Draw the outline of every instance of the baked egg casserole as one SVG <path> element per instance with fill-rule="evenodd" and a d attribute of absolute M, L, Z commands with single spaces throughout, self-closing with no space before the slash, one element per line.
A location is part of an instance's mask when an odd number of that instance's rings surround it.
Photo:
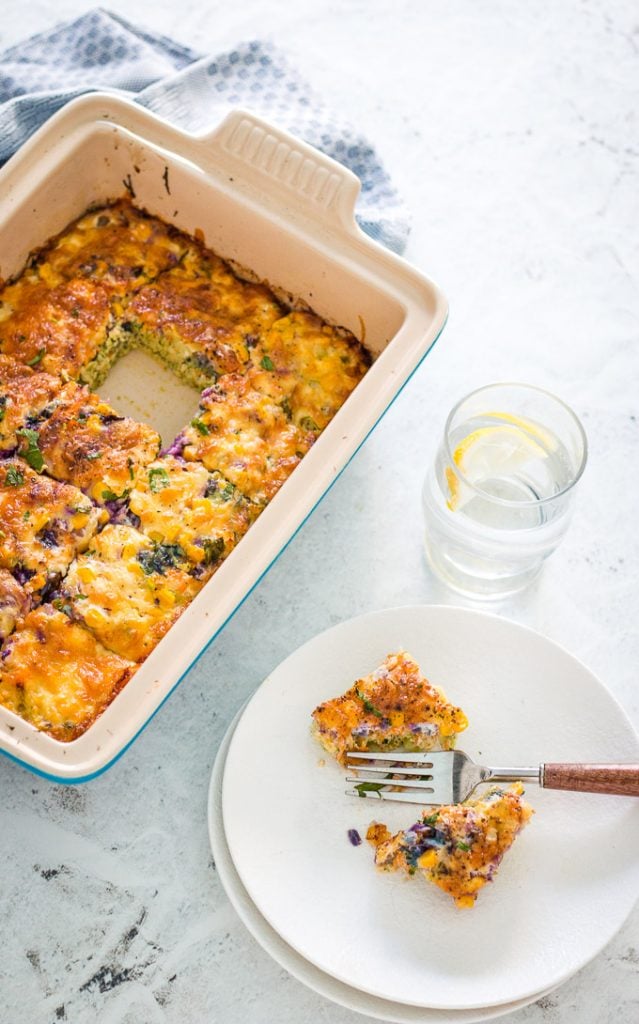
<path fill-rule="evenodd" d="M 78 738 L 102 712 L 226 558 L 287 479 L 371 364 L 369 355 L 353 335 L 283 301 L 268 286 L 239 273 L 203 243 L 124 200 L 90 210 L 30 257 L 23 271 L 0 290 L 0 704 L 60 742 Z M 202 395 L 194 394 L 194 414 L 175 439 L 161 439 L 153 427 L 123 415 L 95 392 L 118 358 L 134 348 L 144 349 Z"/>

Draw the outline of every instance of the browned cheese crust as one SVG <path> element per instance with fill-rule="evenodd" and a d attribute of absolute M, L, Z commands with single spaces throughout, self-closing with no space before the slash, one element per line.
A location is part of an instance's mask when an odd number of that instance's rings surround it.
<path fill-rule="evenodd" d="M 37 427 L 38 443 L 47 472 L 56 479 L 69 481 L 84 491 L 97 503 L 103 504 L 125 498 L 145 466 L 156 457 L 160 444 L 159 434 L 148 426 L 120 415 L 97 395 L 74 383 L 69 383 L 63 387 L 58 396 L 47 410 L 47 415 Z"/>
<path fill-rule="evenodd" d="M 104 341 L 111 318 L 110 292 L 97 282 L 84 278 L 61 282 L 53 288 L 45 281 L 38 279 L 22 278 L 2 292 L 0 299 L 0 316 L 7 315 L 0 322 L 0 350 L 5 354 L 11 355 L 23 362 L 53 374 L 67 373 L 76 377 L 83 366 L 93 358 Z"/>
<path fill-rule="evenodd" d="M 35 472 L 21 459 L 13 459 L 0 462 L 0 566 L 10 571 L 29 594 L 36 593 L 49 583 L 54 582 L 65 572 L 75 555 L 86 548 L 101 522 L 107 517 L 78 489 Z"/>
<path fill-rule="evenodd" d="M 311 446 L 315 438 L 312 432 L 302 430 L 288 420 L 279 405 L 267 396 L 255 390 L 244 375 L 228 375 L 202 394 L 199 413 L 183 433 L 183 456 L 188 460 L 200 461 L 211 471 L 217 470 L 255 503 L 264 504 L 271 500 Z"/>
<path fill-rule="evenodd" d="M 313 314 L 306 312 L 293 312 L 274 323 L 262 337 L 253 355 L 251 382 L 253 386 L 269 395 L 281 404 L 292 421 L 303 429 L 319 433 L 325 428 L 366 372 L 371 360 L 364 349 L 349 332 L 332 327 Z"/>
<path fill-rule="evenodd" d="M 130 662 L 108 651 L 84 628 L 50 605 L 42 605 L 27 616 L 22 627 L 5 642 L 0 670 L 0 703 L 55 739 L 65 742 L 73 740 L 87 729 L 129 679 L 134 668 Z"/>
<path fill-rule="evenodd" d="M 121 315 L 129 296 L 154 277 L 177 263 L 188 245 L 187 237 L 160 221 L 137 210 L 124 200 L 111 206 L 86 214 L 71 225 L 36 256 L 27 270 L 0 293 L 0 351 L 48 372 L 78 377 L 82 369 L 95 358 L 115 317 Z"/>
<path fill-rule="evenodd" d="M 109 525 L 95 538 L 86 552 L 74 561 L 62 585 L 63 599 L 68 602 L 70 613 L 91 631 L 102 644 L 110 650 L 132 661 L 144 660 L 199 591 L 203 584 L 188 573 L 183 552 L 174 546 L 157 545 L 135 529 L 121 525 Z"/>
<path fill-rule="evenodd" d="M 224 261 L 194 244 L 178 266 L 141 290 L 131 303 L 126 316 L 144 331 L 144 343 L 167 359 L 174 358 L 191 364 L 192 372 L 201 374 L 200 387 L 213 382 L 222 374 L 244 372 L 249 362 L 251 349 L 258 341 L 259 336 L 282 315 L 283 309 L 265 286 L 244 281 L 236 277 Z"/>
<path fill-rule="evenodd" d="M 0 356 L 0 451 L 11 452 L 18 447 L 19 439 L 16 432 L 28 426 L 37 420 L 46 406 L 50 403 L 59 392 L 62 386 L 60 378 L 41 372 L 37 372 L 7 356 Z"/>

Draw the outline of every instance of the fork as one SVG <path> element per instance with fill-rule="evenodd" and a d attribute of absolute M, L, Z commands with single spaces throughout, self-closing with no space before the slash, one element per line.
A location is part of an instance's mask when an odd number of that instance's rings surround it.
<path fill-rule="evenodd" d="M 487 767 L 477 764 L 463 751 L 409 752 L 366 752 L 355 751 L 347 753 L 347 768 L 357 770 L 358 776 L 349 776 L 346 781 L 355 784 L 347 795 L 430 805 L 461 803 L 482 783 L 497 782 L 528 781 L 550 789 L 635 796 L 639 796 L 639 764 L 600 764 L 548 763 L 533 767 Z"/>

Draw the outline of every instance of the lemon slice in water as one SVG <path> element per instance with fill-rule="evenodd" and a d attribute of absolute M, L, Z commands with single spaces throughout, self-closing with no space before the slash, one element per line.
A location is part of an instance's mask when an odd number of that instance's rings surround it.
<path fill-rule="evenodd" d="M 504 477 L 515 473 L 530 460 L 544 460 L 556 447 L 556 442 L 549 433 L 538 425 L 509 414 L 491 413 L 487 417 L 507 421 L 493 425 L 481 427 L 471 432 L 458 444 L 453 453 L 453 461 L 458 473 L 450 465 L 445 471 L 450 494 L 447 504 L 452 511 L 460 510 L 474 494 L 464 481 L 480 487 L 483 481 L 497 476 Z"/>

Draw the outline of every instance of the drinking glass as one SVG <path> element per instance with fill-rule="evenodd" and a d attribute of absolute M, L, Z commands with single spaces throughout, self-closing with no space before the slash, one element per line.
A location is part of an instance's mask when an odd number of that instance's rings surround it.
<path fill-rule="evenodd" d="M 584 429 L 574 412 L 560 399 L 541 389 L 527 384 L 501 383 L 482 387 L 461 400 L 450 412 L 436 459 L 426 477 L 423 490 L 426 554 L 435 573 L 455 590 L 474 597 L 501 598 L 521 590 L 537 576 L 545 559 L 555 550 L 567 530 L 574 505 L 575 486 L 584 471 L 587 458 L 587 441 Z"/>

